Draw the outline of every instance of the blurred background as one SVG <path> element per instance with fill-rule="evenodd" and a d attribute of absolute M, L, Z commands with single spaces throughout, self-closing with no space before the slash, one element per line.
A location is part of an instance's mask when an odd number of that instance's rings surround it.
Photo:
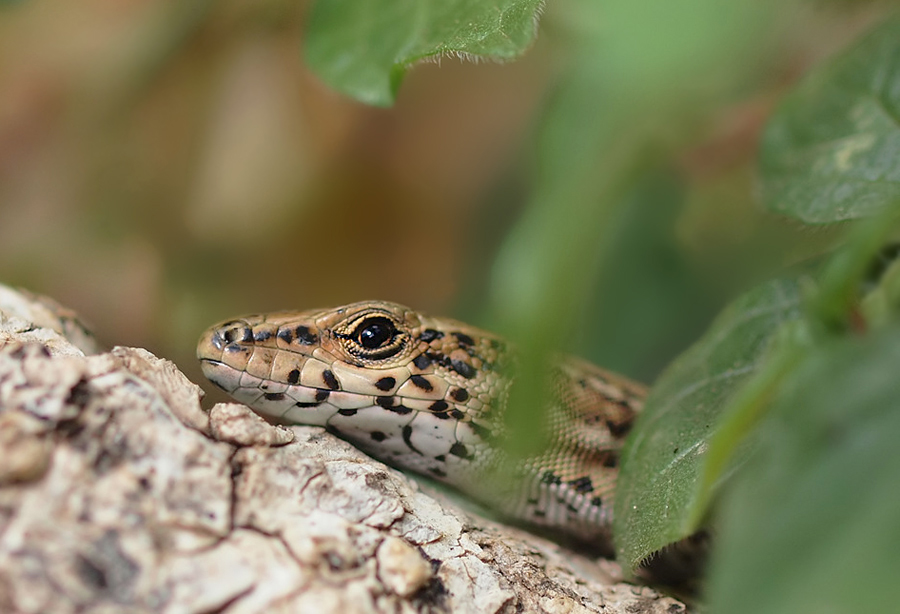
<path fill-rule="evenodd" d="M 193 355 L 197 337 L 210 324 L 241 313 L 319 307 L 376 297 L 490 326 L 497 323 L 488 306 L 502 281 L 494 262 L 528 207 L 540 165 L 539 134 L 571 63 L 571 29 L 580 25 L 576 2 L 549 2 L 536 44 L 517 62 L 466 63 L 450 58 L 413 67 L 391 109 L 370 108 L 332 91 L 304 66 L 302 47 L 309 2 L 260 1 L 26 0 L 0 4 L 0 282 L 46 294 L 79 312 L 105 345 L 139 345 L 176 362 L 195 382 L 203 381 Z M 767 215 L 755 201 L 755 156 L 760 131 L 777 101 L 808 68 L 849 42 L 880 13 L 877 4 L 821 3 L 800 6 L 766 34 L 739 87 L 691 118 L 690 136 L 648 164 L 613 217 L 602 266 L 584 268 L 585 301 L 565 346 L 606 366 L 650 382 L 669 359 L 696 338 L 726 301 L 753 283 L 827 249 L 834 236 Z M 555 238 L 560 250 L 566 250 L 565 236 Z"/>

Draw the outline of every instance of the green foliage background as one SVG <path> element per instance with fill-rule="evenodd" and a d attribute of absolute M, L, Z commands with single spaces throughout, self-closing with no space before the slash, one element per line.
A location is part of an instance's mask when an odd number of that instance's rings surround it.
<path fill-rule="evenodd" d="M 100 2 L 76 8 L 60 1 L 0 4 L 0 277 L 47 293 L 81 311 L 108 343 L 143 345 L 191 370 L 194 339 L 210 322 L 237 314 L 384 298 L 482 323 L 515 339 L 523 354 L 510 422 L 520 454 L 540 447 L 541 375 L 553 350 L 569 350 L 655 385 L 625 451 L 616 504 L 616 538 L 620 559 L 633 567 L 659 549 L 712 521 L 717 531 L 707 595 L 711 612 L 876 611 L 890 608 L 890 574 L 900 571 L 895 535 L 900 458 L 894 391 L 899 267 L 881 254 L 895 236 L 900 164 L 900 23 L 885 4 L 702 0 L 625 2 L 503 0 L 256 2 L 135 2 L 119 8 Z"/>

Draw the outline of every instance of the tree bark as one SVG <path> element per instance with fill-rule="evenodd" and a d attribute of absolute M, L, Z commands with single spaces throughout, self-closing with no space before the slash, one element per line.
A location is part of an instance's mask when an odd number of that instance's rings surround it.
<path fill-rule="evenodd" d="M 274 427 L 240 404 L 216 404 L 207 414 L 200 406 L 202 391 L 171 364 L 142 349 L 120 347 L 102 353 L 75 315 L 46 300 L 0 286 L 0 611 L 13 613 L 136 612 L 252 612 L 381 613 L 416 612 L 679 613 L 684 605 L 648 587 L 624 583 L 616 562 L 590 559 L 523 531 L 498 524 L 452 502 L 448 497 L 369 457 L 317 427 Z"/>

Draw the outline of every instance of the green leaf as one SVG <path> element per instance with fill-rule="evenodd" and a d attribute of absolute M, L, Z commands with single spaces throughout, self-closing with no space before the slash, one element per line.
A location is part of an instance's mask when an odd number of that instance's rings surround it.
<path fill-rule="evenodd" d="M 642 174 L 621 208 L 607 226 L 609 244 L 582 320 L 577 326 L 579 334 L 572 352 L 604 367 L 645 381 L 656 376 L 677 353 L 697 339 L 721 307 L 709 291 L 702 286 L 686 254 L 676 240 L 676 221 L 683 212 L 686 191 L 683 179 L 669 170 L 648 170 Z"/>
<path fill-rule="evenodd" d="M 896 259 L 898 254 L 892 253 L 889 260 L 878 263 L 885 267 L 877 283 L 866 296 L 862 299 L 860 307 L 865 320 L 870 327 L 875 328 L 883 327 L 888 323 L 900 319 L 900 259 Z"/>
<path fill-rule="evenodd" d="M 759 437 L 761 448 L 743 468 L 741 479 L 723 503 L 718 548 L 712 561 L 709 589 L 710 611 L 723 613 L 870 612 L 896 611 L 896 577 L 900 564 L 900 416 L 900 378 L 896 375 L 900 357 L 900 330 L 895 326 L 862 339 L 845 339 L 822 346 L 804 365 L 778 397 Z"/>
<path fill-rule="evenodd" d="M 546 408 L 543 386 L 547 357 L 574 336 L 595 280 L 610 256 L 617 223 L 635 190 L 670 152 L 682 149 L 703 110 L 749 80 L 758 59 L 759 41 L 781 14 L 770 0 L 736 0 L 725 5 L 718 0 L 655 0 L 639 3 L 621 1 L 581 3 L 575 22 L 584 29 L 572 47 L 572 63 L 548 104 L 537 137 L 532 191 L 523 213 L 505 241 L 492 267 L 488 327 L 513 340 L 519 348 L 518 377 L 511 391 L 506 423 L 513 454 L 529 455 L 542 446 L 540 425 Z"/>
<path fill-rule="evenodd" d="M 372 105 L 387 106 L 392 104 L 403 76 L 410 65 L 425 58 L 447 55 L 475 56 L 494 59 L 512 59 L 524 52 L 534 39 L 542 0 L 318 0 L 311 11 L 305 46 L 306 61 L 315 72 L 332 87 L 353 98 Z"/>
<path fill-rule="evenodd" d="M 835 331 L 843 330 L 850 326 L 853 313 L 869 271 L 877 261 L 877 256 L 896 227 L 900 218 L 900 210 L 896 205 L 884 208 L 878 215 L 856 224 L 850 229 L 846 246 L 835 253 L 819 276 L 818 291 L 810 302 L 809 308 L 811 320 L 826 330 Z"/>
<path fill-rule="evenodd" d="M 773 396 L 777 393 L 785 378 L 791 374 L 813 347 L 808 320 L 802 319 L 786 323 L 773 341 L 773 350 L 761 366 L 723 407 L 715 431 L 710 437 L 707 445 L 700 479 L 696 485 L 696 491 L 686 517 L 685 531 L 689 533 L 701 527 L 709 512 L 716 495 L 731 475 L 733 469 L 753 451 L 753 441 L 748 439 L 762 419 L 767 415 Z"/>
<path fill-rule="evenodd" d="M 817 69 L 790 95 L 768 124 L 762 141 L 761 168 L 764 202 L 774 211 L 814 224 L 828 223 L 874 215 L 900 197 L 900 103 L 900 18 L 893 18 L 882 24 L 855 46 Z"/>
<path fill-rule="evenodd" d="M 790 280 L 775 280 L 744 294 L 723 311 L 702 338 L 670 365 L 653 387 L 641 416 L 626 444 L 617 489 L 614 528 L 619 559 L 634 568 L 654 552 L 694 532 L 697 528 L 693 518 L 698 481 L 703 469 L 704 454 L 719 418 L 729 399 L 763 363 L 772 340 L 786 322 L 797 321 L 801 316 L 801 298 L 798 282 Z"/>

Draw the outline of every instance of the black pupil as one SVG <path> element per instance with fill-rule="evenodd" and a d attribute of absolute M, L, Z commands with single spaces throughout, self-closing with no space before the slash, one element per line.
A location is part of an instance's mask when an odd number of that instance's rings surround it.
<path fill-rule="evenodd" d="M 358 334 L 359 343 L 366 349 L 376 349 L 382 346 L 391 340 L 396 332 L 394 327 L 390 320 L 383 318 L 378 318 L 363 324 L 360 328 Z"/>

